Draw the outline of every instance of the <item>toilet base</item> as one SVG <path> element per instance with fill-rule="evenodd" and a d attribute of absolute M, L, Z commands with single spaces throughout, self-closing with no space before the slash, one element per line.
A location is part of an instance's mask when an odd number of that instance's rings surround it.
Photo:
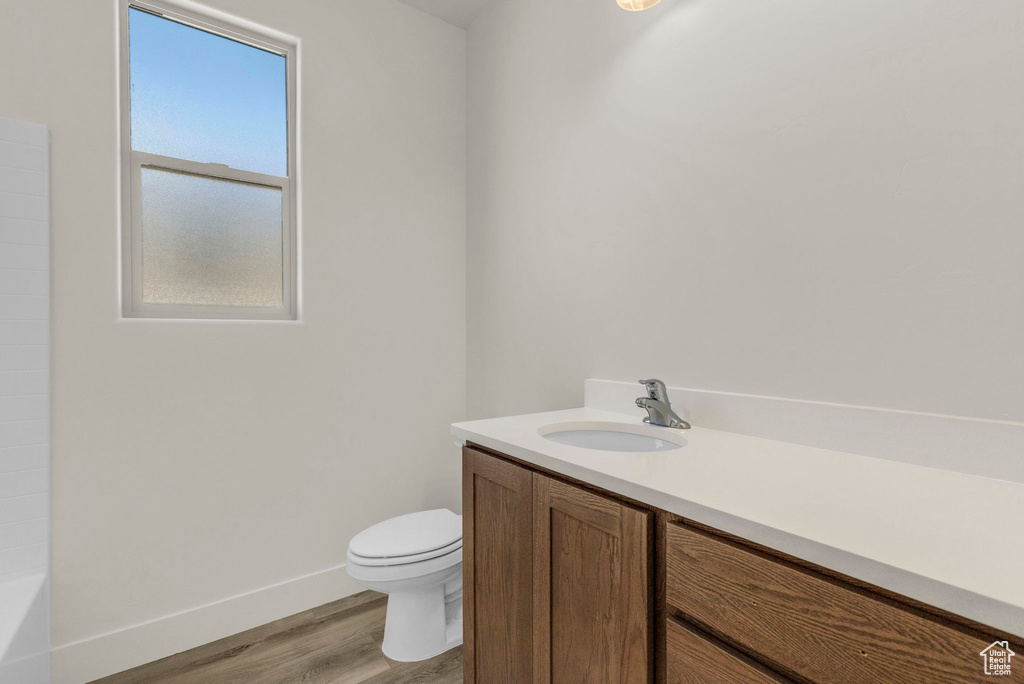
<path fill-rule="evenodd" d="M 388 595 L 385 629 L 382 651 L 391 660 L 402 662 L 412 662 L 424 660 L 437 656 L 463 643 L 462 595 L 461 586 L 456 594 L 445 596 L 445 585 L 440 585 L 435 588 L 410 592 L 394 592 Z"/>

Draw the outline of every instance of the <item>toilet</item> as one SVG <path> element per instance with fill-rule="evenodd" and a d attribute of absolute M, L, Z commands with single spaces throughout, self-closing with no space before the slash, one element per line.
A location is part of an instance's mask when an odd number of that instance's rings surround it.
<path fill-rule="evenodd" d="M 408 662 L 428 659 L 462 644 L 462 517 L 446 509 L 438 509 L 399 516 L 374 525 L 356 535 L 349 543 L 347 571 L 363 587 L 389 595 L 382 651 L 391 660 Z"/>

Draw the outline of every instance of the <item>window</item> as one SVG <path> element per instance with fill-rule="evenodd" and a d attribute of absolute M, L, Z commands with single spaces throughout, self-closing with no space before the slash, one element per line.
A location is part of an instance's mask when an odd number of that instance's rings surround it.
<path fill-rule="evenodd" d="M 296 318 L 296 279 L 294 46 L 147 0 L 123 4 L 122 33 L 123 313 L 127 317 L 269 319 Z"/>

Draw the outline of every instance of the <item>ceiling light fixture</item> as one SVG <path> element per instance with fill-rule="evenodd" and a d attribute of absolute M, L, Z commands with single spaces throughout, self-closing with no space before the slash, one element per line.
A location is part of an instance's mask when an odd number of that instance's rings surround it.
<path fill-rule="evenodd" d="M 618 5 L 622 8 L 629 11 L 639 11 L 647 9 L 657 4 L 661 0 L 617 0 Z"/>

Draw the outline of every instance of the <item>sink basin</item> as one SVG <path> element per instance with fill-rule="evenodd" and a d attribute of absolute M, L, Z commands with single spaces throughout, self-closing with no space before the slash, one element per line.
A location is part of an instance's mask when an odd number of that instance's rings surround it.
<path fill-rule="evenodd" d="M 587 422 L 561 423 L 545 426 L 539 430 L 539 434 L 546 439 L 557 443 L 585 449 L 621 452 L 657 452 L 678 449 L 686 445 L 686 440 L 674 430 L 668 435 L 669 428 L 659 428 L 640 424 L 636 425 L 621 423 L 591 421 Z"/>

